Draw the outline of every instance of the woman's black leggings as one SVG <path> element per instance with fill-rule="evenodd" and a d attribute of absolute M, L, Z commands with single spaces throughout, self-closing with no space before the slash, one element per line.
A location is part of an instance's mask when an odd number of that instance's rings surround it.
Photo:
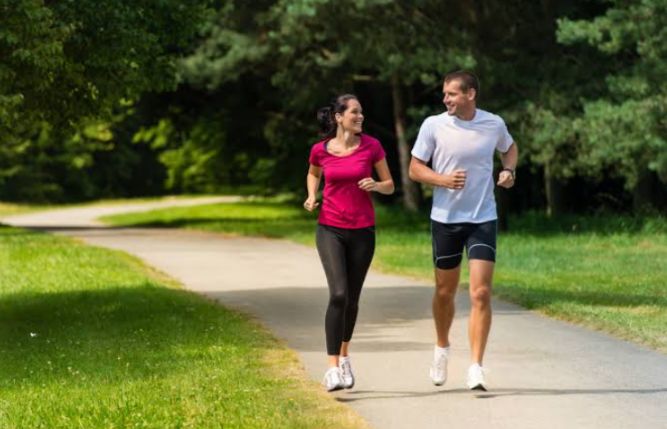
<path fill-rule="evenodd" d="M 346 229 L 333 227 L 319 224 L 317 228 L 316 238 L 317 248 L 327 279 L 330 295 L 325 321 L 326 342 L 328 355 L 339 355 L 342 341 L 349 342 L 352 336 L 357 317 L 359 300 L 363 283 L 374 254 L 375 242 L 375 227 L 356 229 Z"/>

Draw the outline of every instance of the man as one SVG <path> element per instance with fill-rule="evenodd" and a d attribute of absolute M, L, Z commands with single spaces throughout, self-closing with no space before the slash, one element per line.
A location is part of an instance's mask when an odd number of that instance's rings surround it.
<path fill-rule="evenodd" d="M 469 290 L 471 305 L 468 332 L 471 351 L 471 364 L 468 370 L 467 385 L 471 390 L 486 390 L 482 363 L 491 323 L 491 291 L 496 249 L 497 216 L 494 195 L 493 170 L 493 156 L 496 149 L 500 154 L 502 166 L 496 185 L 506 188 L 513 187 L 518 156 L 518 150 L 502 119 L 498 116 L 477 108 L 476 103 L 479 92 L 479 83 L 474 75 L 463 70 L 445 75 L 443 89 L 446 113 L 429 117 L 423 122 L 413 149 L 409 173 L 410 179 L 434 186 L 431 220 L 434 266 L 436 287 L 432 304 L 437 337 L 430 377 L 435 385 L 443 385 L 447 377 L 447 361 L 449 353 L 449 331 L 453 320 L 455 295 L 460 278 L 460 265 L 465 247 L 469 264 Z M 430 160 L 432 167 L 426 165 Z"/>

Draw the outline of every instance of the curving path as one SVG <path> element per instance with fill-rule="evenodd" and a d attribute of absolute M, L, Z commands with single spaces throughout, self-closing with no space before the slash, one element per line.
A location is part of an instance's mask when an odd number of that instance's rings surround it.
<path fill-rule="evenodd" d="M 393 428 L 587 428 L 667 428 L 667 356 L 605 335 L 544 317 L 507 303 L 496 301 L 494 305 L 494 323 L 485 363 L 489 370 L 490 392 L 474 393 L 463 389 L 468 359 L 466 324 L 468 306 L 466 294 L 458 295 L 458 312 L 453 328 L 449 380 L 441 389 L 431 385 L 428 375 L 434 332 L 430 313 L 431 285 L 411 279 L 372 272 L 367 279 L 352 350 L 357 382 L 355 389 L 334 394 L 338 400 L 349 405 L 378 429 Z M 232 201 L 229 197 L 160 201 L 147 203 L 63 209 L 3 218 L 2 223 L 40 229 L 81 239 L 90 244 L 127 251 L 182 282 L 187 288 L 214 298 L 225 305 L 254 315 L 298 353 L 311 377 L 319 381 L 325 368 L 323 318 L 327 296 L 325 279 L 314 249 L 285 241 L 256 238 L 232 238 L 217 234 L 179 230 L 104 228 L 95 219 L 102 215 L 177 205 Z"/>

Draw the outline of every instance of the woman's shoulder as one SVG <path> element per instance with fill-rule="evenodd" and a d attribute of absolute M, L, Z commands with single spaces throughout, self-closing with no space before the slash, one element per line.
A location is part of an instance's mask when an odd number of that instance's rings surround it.
<path fill-rule="evenodd" d="M 313 153 L 320 152 L 324 151 L 325 147 L 324 144 L 326 140 L 317 140 L 311 147 L 311 152 Z"/>
<path fill-rule="evenodd" d="M 367 134 L 362 133 L 361 136 L 362 143 L 363 142 L 365 142 L 371 145 L 377 145 L 381 146 L 381 145 L 380 141 L 376 138 Z"/>

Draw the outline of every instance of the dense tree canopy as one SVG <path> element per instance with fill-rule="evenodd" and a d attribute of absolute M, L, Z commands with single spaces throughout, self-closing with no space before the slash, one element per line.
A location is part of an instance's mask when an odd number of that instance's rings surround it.
<path fill-rule="evenodd" d="M 0 194 L 17 197 L 55 197 L 71 191 L 67 185 L 85 187 L 86 177 L 75 173 L 91 165 L 94 152 L 114 150 L 114 144 L 102 121 L 108 121 L 122 101 L 134 100 L 147 91 L 167 91 L 175 89 L 177 81 L 175 72 L 176 56 L 198 29 L 206 4 L 200 1 L 145 1 L 113 0 L 101 2 L 84 0 L 80 1 L 47 2 L 43 0 L 0 0 L 0 142 L 0 186 L 4 188 Z"/>
<path fill-rule="evenodd" d="M 624 1 L 614 0 L 605 13 L 590 20 L 576 20 L 562 19 L 559 23 L 558 37 L 561 42 L 566 44 L 585 43 L 599 50 L 611 59 L 609 68 L 605 70 L 606 89 L 586 99 L 584 106 L 584 114 L 576 118 L 575 128 L 583 141 L 579 152 L 582 163 L 598 174 L 606 168 L 625 179 L 626 187 L 635 189 L 635 206 L 650 204 L 654 172 L 661 178 L 663 189 L 667 180 L 667 0 L 646 0 Z"/>
<path fill-rule="evenodd" d="M 550 212 L 565 210 L 623 209 L 631 199 L 637 207 L 663 207 L 667 199 L 666 60 L 667 3 L 663 0 L 597 1 L 554 0 L 534 2 L 524 0 L 473 2 L 358 0 L 163 1 L 159 2 L 0 0 L 0 198 L 81 198 L 166 192 L 213 192 L 249 184 L 260 192 L 302 189 L 309 145 L 317 139 L 314 112 L 336 94 L 353 91 L 360 96 L 366 112 L 366 130 L 382 140 L 405 207 L 414 209 L 422 202 L 421 188 L 406 178 L 410 146 L 425 115 L 441 111 L 441 76 L 456 67 L 472 69 L 482 78 L 481 107 L 503 115 L 522 151 L 518 189 L 501 197 L 501 203 L 515 210 L 546 207 Z M 593 195 L 582 204 L 582 195 Z"/>

